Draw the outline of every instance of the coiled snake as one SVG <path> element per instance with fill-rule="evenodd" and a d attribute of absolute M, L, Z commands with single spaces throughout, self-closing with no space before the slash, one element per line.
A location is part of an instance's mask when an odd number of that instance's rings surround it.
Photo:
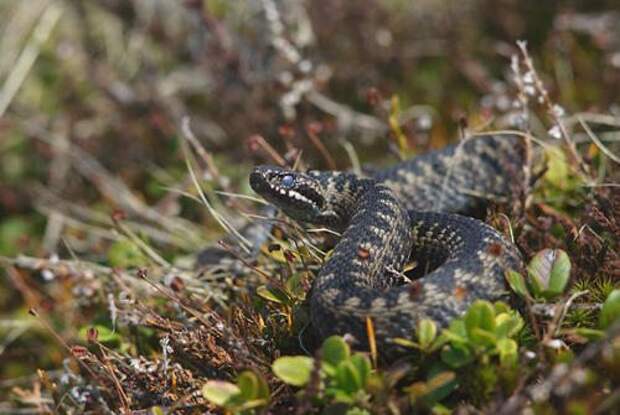
<path fill-rule="evenodd" d="M 367 346 L 367 317 L 372 320 L 377 341 L 387 345 L 393 337 L 411 338 L 421 318 L 433 319 L 439 327 L 445 327 L 454 318 L 462 315 L 476 299 L 495 301 L 506 296 L 504 270 L 521 268 L 522 262 L 517 248 L 491 227 L 476 219 L 454 213 L 472 214 L 492 200 L 510 200 L 514 185 L 526 177 L 528 154 L 526 139 L 519 134 L 476 135 L 456 145 L 426 154 L 374 173 L 371 177 L 361 177 L 349 172 L 321 171 L 298 172 L 271 166 L 257 166 L 250 175 L 251 188 L 297 221 L 328 227 L 342 234 L 331 255 L 314 280 L 310 298 L 311 321 L 321 336 L 349 333 Z M 401 272 L 410 258 L 418 262 L 418 273 L 431 270 L 422 277 L 406 284 Z"/>

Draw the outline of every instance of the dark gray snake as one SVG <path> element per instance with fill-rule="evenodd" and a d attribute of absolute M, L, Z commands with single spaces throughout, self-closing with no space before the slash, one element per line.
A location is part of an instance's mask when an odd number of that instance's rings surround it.
<path fill-rule="evenodd" d="M 370 177 L 361 177 L 349 172 L 321 171 L 298 172 L 271 166 L 256 166 L 250 177 L 251 188 L 295 220 L 329 228 L 342 234 L 331 255 L 314 280 L 310 298 L 312 324 L 322 336 L 349 333 L 366 345 L 367 319 L 371 318 L 378 343 L 384 345 L 395 337 L 411 338 L 421 318 L 431 319 L 443 328 L 454 318 L 462 315 L 475 300 L 482 299 L 493 301 L 506 297 L 505 274 L 506 269 L 521 269 L 522 263 L 517 248 L 491 227 L 476 219 L 458 214 L 470 214 L 484 207 L 491 200 L 511 200 L 517 182 L 525 180 L 528 156 L 526 139 L 518 134 L 476 135 L 454 146 L 426 154 L 377 172 Z M 402 276 L 402 270 L 410 258 L 418 262 L 418 275 L 425 276 L 408 283 Z"/>

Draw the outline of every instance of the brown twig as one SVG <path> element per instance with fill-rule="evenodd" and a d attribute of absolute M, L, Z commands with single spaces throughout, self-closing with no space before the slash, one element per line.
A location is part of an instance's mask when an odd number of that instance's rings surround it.
<path fill-rule="evenodd" d="M 305 129 L 308 136 L 313 144 L 321 154 L 325 160 L 329 169 L 332 170 L 336 170 L 337 168 L 335 161 L 325 146 L 321 141 L 318 135 L 322 129 L 322 125 L 317 122 L 313 122 L 306 125 Z"/>
<path fill-rule="evenodd" d="M 263 150 L 276 164 L 283 167 L 287 165 L 286 160 L 260 135 L 256 134 L 251 136 L 247 139 L 248 146 L 251 151 L 255 152 L 259 150 Z"/>
<path fill-rule="evenodd" d="M 549 116 L 551 117 L 554 123 L 559 129 L 562 137 L 569 150 L 571 156 L 586 176 L 590 175 L 589 167 L 583 160 L 579 154 L 574 143 L 571 139 L 563 120 L 556 110 L 554 104 L 549 96 L 548 92 L 538 74 L 527 49 L 527 42 L 523 41 L 517 41 L 517 45 L 520 50 L 523 57 L 523 61 L 529 73 L 533 77 L 534 85 L 545 106 Z"/>

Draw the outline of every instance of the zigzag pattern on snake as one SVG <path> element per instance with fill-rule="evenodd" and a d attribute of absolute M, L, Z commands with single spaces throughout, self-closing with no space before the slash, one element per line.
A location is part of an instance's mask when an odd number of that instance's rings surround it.
<path fill-rule="evenodd" d="M 463 314 L 473 302 L 479 299 L 495 301 L 506 297 L 505 270 L 522 268 L 522 261 L 517 248 L 494 229 L 479 220 L 455 213 L 469 214 L 483 208 L 491 201 L 511 199 L 515 183 L 526 180 L 529 156 L 527 141 L 522 135 L 504 133 L 474 136 L 458 144 L 434 151 L 376 172 L 370 177 L 361 177 L 349 172 L 311 171 L 304 173 L 272 166 L 256 166 L 250 177 L 251 188 L 296 221 L 327 227 L 342 234 L 331 255 L 314 280 L 310 297 L 311 323 L 323 337 L 333 334 L 352 334 L 364 348 L 367 343 L 366 318 L 371 317 L 378 343 L 386 346 L 393 337 L 411 338 L 421 318 L 433 319 L 439 327 L 446 327 L 451 320 Z M 431 271 L 412 282 L 404 282 L 401 272 L 410 259 L 419 263 L 416 279 L 423 271 Z"/>

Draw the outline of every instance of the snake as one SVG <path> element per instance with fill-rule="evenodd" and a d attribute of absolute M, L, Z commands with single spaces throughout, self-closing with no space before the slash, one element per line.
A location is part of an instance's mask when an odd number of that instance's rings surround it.
<path fill-rule="evenodd" d="M 322 338 L 333 335 L 349 335 L 368 350 L 369 319 L 375 342 L 386 347 L 393 345 L 396 338 L 413 338 L 421 319 L 431 319 L 438 328 L 446 328 L 454 318 L 462 317 L 476 300 L 496 301 L 506 299 L 508 294 L 505 277 L 507 270 L 522 270 L 523 262 L 519 249 L 498 231 L 472 215 L 494 202 L 510 202 L 516 200 L 518 185 L 527 178 L 529 154 L 527 138 L 517 133 L 499 132 L 471 136 L 457 143 L 366 174 L 359 174 L 349 171 L 329 171 L 311 170 L 303 172 L 283 167 L 263 165 L 254 167 L 249 178 L 251 189 L 294 220 L 310 226 L 323 227 L 341 235 L 312 282 L 309 298 L 311 323 Z M 417 264 L 412 271 L 404 272 L 413 263 Z"/>

